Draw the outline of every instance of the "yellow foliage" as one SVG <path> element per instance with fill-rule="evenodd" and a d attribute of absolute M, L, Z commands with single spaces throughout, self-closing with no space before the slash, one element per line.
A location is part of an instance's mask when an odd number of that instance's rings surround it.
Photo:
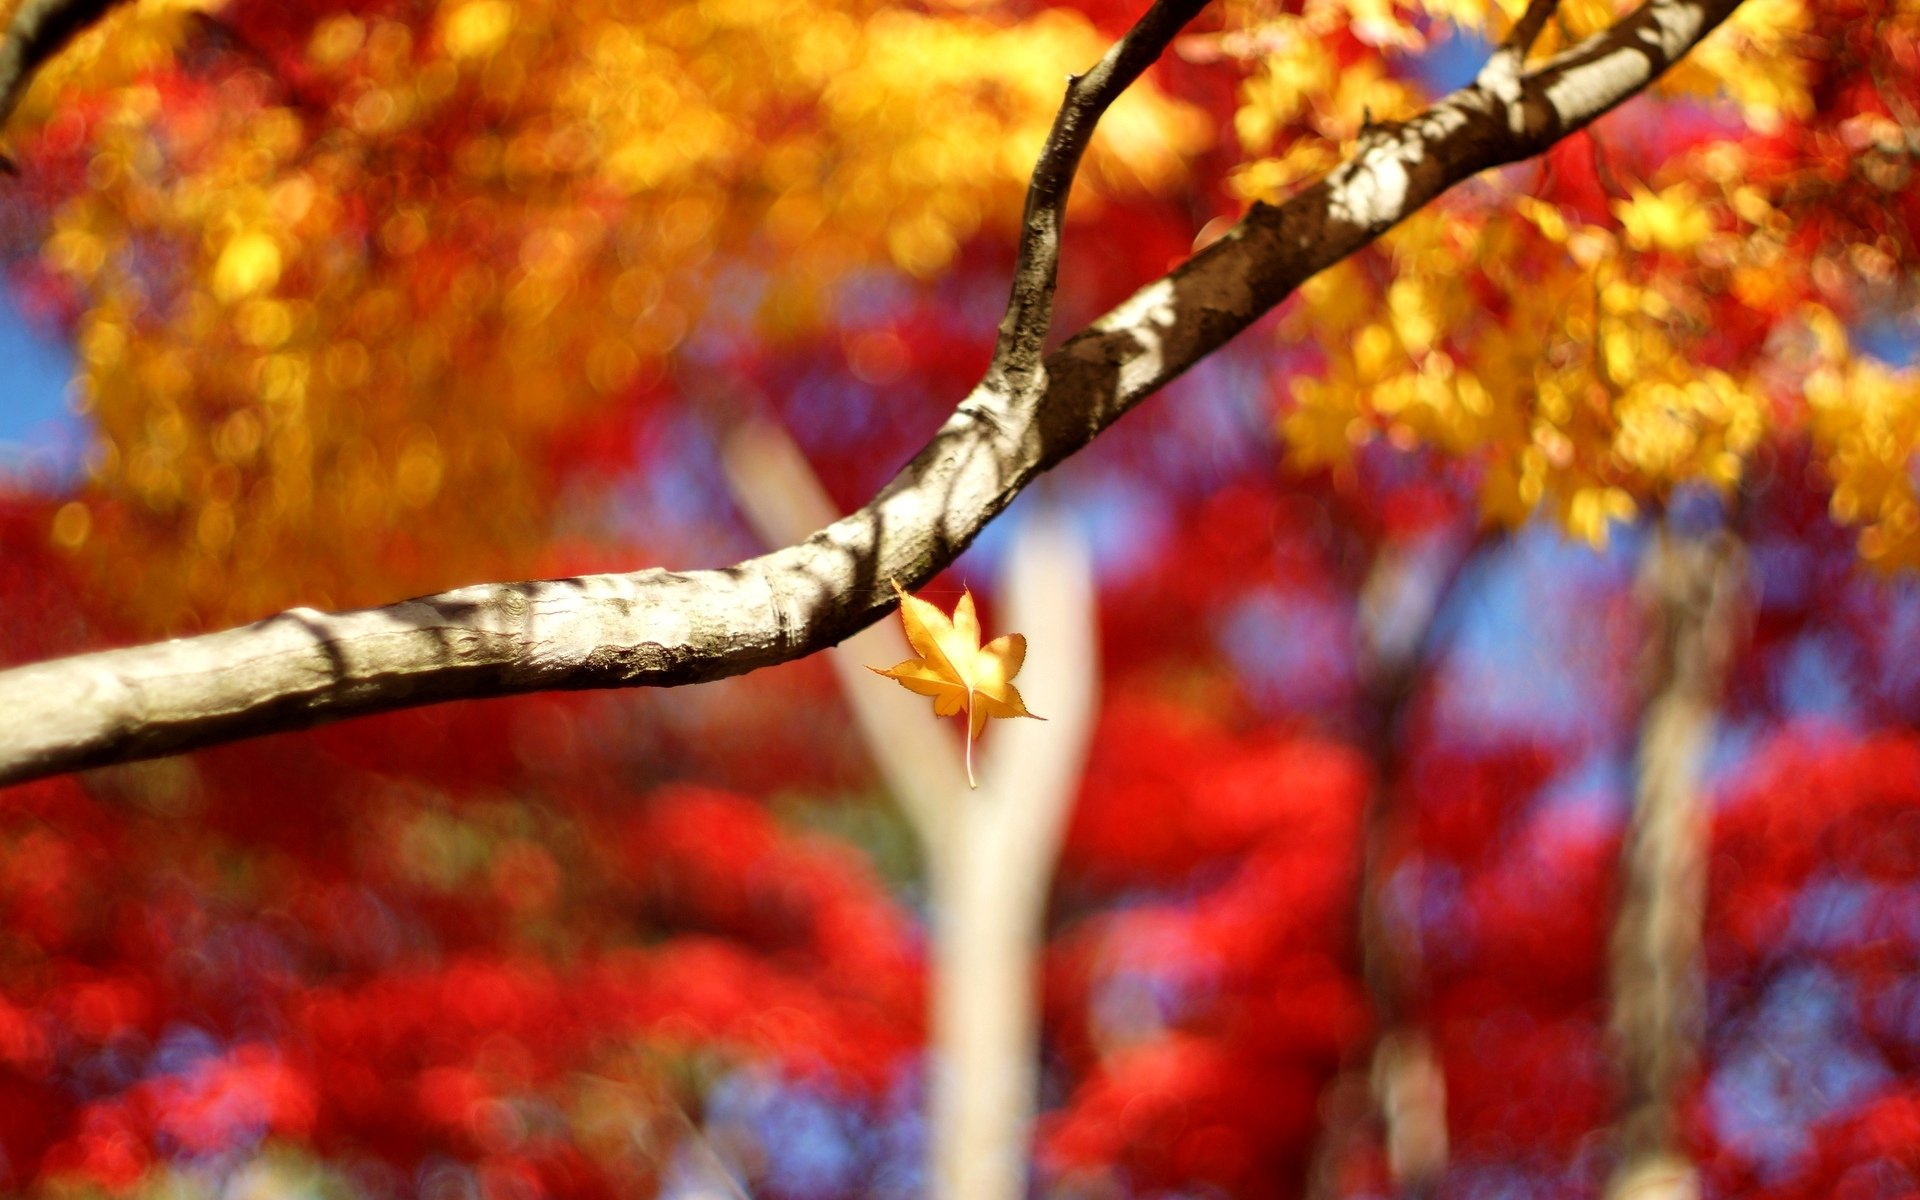
<path fill-rule="evenodd" d="M 1745 0 L 1727 21 L 1663 77 L 1658 86 L 1669 93 L 1723 97 L 1737 107 L 1744 122 L 1760 132 L 1771 132 L 1785 122 L 1804 118 L 1812 110 L 1803 61 L 1791 51 L 1811 20 L 1803 0 Z"/>
<path fill-rule="evenodd" d="M 1681 182 L 1655 194 L 1642 187 L 1632 187 L 1629 199 L 1615 202 L 1613 208 L 1625 231 L 1629 245 L 1636 250 L 1657 250 L 1682 253 L 1695 248 L 1713 231 L 1710 216 L 1690 185 Z"/>
<path fill-rule="evenodd" d="M 271 289 L 279 279 L 282 261 L 280 250 L 270 235 L 260 230 L 245 230 L 228 239 L 213 265 L 211 283 L 212 292 L 220 301 L 231 302 Z"/>
<path fill-rule="evenodd" d="M 188 33 L 191 14 L 217 10 L 225 0 L 134 0 L 109 8 L 101 19 L 74 37 L 60 53 L 37 72 L 13 119 L 21 124 L 38 123 L 57 110 L 62 95 L 71 87 L 135 87 L 141 75 L 167 65 Z M 18 3 L 7 3 L 0 10 L 9 16 Z"/>
<path fill-rule="evenodd" d="M 491 55 L 501 48 L 513 26 L 515 15 L 513 5 L 506 0 L 457 0 L 441 7 L 438 20 L 440 38 L 448 54 L 458 61 Z"/>
<path fill-rule="evenodd" d="M 1278 155 L 1254 159 L 1237 170 L 1231 184 L 1242 198 L 1272 200 L 1307 175 L 1326 171 L 1338 160 L 1339 148 L 1357 135 L 1367 120 L 1382 121 L 1410 116 L 1419 106 L 1418 92 L 1403 80 L 1390 76 L 1381 60 L 1367 59 L 1336 70 L 1335 60 L 1311 33 L 1316 23 L 1330 27 L 1334 20 L 1365 19 L 1384 41 L 1397 43 L 1402 39 L 1385 31 L 1404 28 L 1407 38 L 1415 37 L 1410 28 L 1389 21 L 1390 7 L 1370 4 L 1360 18 L 1347 10 L 1321 5 L 1300 19 L 1275 21 L 1243 87 L 1233 123 L 1242 148 L 1254 153 L 1284 146 Z"/>
<path fill-rule="evenodd" d="M 1660 179 L 1620 179 L 1602 132 L 1592 153 L 1616 223 L 1588 219 L 1526 194 L 1530 169 L 1511 172 L 1406 220 L 1374 249 L 1311 280 L 1280 327 L 1287 344 L 1318 346 L 1323 364 L 1292 381 L 1278 428 L 1295 466 L 1341 470 L 1369 440 L 1432 447 L 1479 463 L 1483 518 L 1510 526 L 1545 511 L 1573 536 L 1599 545 L 1610 526 L 1689 483 L 1732 492 L 1763 439 L 1812 433 L 1834 487 L 1835 518 L 1862 527 L 1861 553 L 1880 564 L 1920 562 L 1920 516 L 1913 451 L 1920 443 L 1920 382 L 1850 358 L 1843 323 L 1824 312 L 1809 318 L 1822 364 L 1810 380 L 1790 337 L 1775 334 L 1739 362 L 1715 361 L 1716 319 L 1744 306 L 1756 327 L 1779 329 L 1799 296 L 1830 292 L 1852 275 L 1883 287 L 1897 280 L 1897 266 L 1885 246 L 1848 246 L 1845 261 L 1810 259 L 1796 247 L 1785 206 L 1807 204 L 1773 182 L 1759 187 L 1739 137 L 1709 143 L 1669 161 Z M 1277 200 L 1330 166 L 1366 116 L 1391 120 L 1418 99 L 1391 67 L 1391 52 L 1420 42 L 1391 28 L 1459 28 L 1497 39 L 1525 9 L 1524 0 L 1424 0 L 1416 5 L 1310 0 L 1289 13 L 1268 0 L 1240 0 L 1219 49 L 1249 63 L 1234 126 L 1251 159 L 1230 178 L 1245 199 Z M 1719 118 L 1762 135 L 1811 113 L 1804 45 L 1813 17 L 1803 0 L 1750 0 L 1663 79 L 1664 94 L 1712 98 Z M 1549 55 L 1612 24 L 1632 0 L 1561 0 L 1533 54 Z M 1843 131 L 1848 143 L 1900 157 L 1907 142 L 1896 121 L 1867 113 Z M 1389 52 L 1347 64 L 1328 44 L 1351 33 Z"/>
<path fill-rule="evenodd" d="M 1920 497 L 1915 488 L 1915 448 L 1920 445 L 1920 371 L 1895 371 L 1874 362 L 1851 359 L 1846 353 L 1839 323 L 1828 313 L 1809 314 L 1823 351 L 1805 386 L 1815 443 L 1832 484 L 1831 511 L 1835 521 L 1860 528 L 1859 551 L 1869 563 L 1888 569 L 1920 567 Z"/>
<path fill-rule="evenodd" d="M 130 558 L 150 564 L 136 617 L 167 628 L 253 617 L 295 603 L 345 606 L 461 581 L 525 573 L 556 500 L 544 448 L 561 432 L 656 385 L 710 305 L 716 250 L 768 280 L 764 304 L 726 316 L 772 336 L 794 332 L 847 272 L 887 265 L 924 277 L 946 268 L 970 236 L 1016 228 L 1027 178 L 1070 72 L 1091 66 L 1109 42 L 1077 13 L 1049 10 L 1015 21 L 969 4 L 911 11 L 872 0 L 591 0 L 571 5 L 475 0 L 329 16 L 303 42 L 329 107 L 309 109 L 258 70 L 215 72 L 207 95 L 160 102 L 142 74 L 167 63 L 189 32 L 185 16 L 218 0 L 141 0 L 118 9 L 41 73 L 8 132 L 28 134 L 82 92 L 95 113 L 87 187 L 55 212 L 43 259 L 82 295 L 80 392 L 98 429 L 85 527 L 66 517 L 61 542 L 101 567 Z M 1090 151 L 1075 202 L 1172 186 L 1212 134 L 1200 116 L 1143 81 L 1114 105 Z"/>
<path fill-rule="evenodd" d="M 1237 168 L 1229 180 L 1233 193 L 1243 199 L 1277 202 L 1297 185 L 1323 174 L 1338 162 L 1336 146 L 1318 139 L 1298 141 L 1279 157 L 1259 159 Z"/>
<path fill-rule="evenodd" d="M 256 72 L 211 73 L 206 97 L 162 105 L 146 74 L 169 61 L 207 0 L 142 0 L 121 7 L 41 73 L 13 125 L 30 132 L 77 92 L 96 102 L 85 188 L 54 213 L 43 259 L 82 295 L 80 394 L 101 434 L 89 493 L 58 520 L 57 541 L 100 565 L 131 553 L 153 563 L 143 607 L 163 624 L 249 617 L 296 601 L 338 605 L 522 569 L 554 504 L 543 451 L 562 432 L 659 384 L 696 326 L 724 318 L 763 336 L 804 331 L 837 281 L 875 266 L 933 277 L 977 234 L 1008 234 L 1067 74 L 1095 62 L 1108 41 L 1079 13 L 1044 7 L 1018 18 L 986 0 L 896 6 L 876 0 L 458 0 L 328 17 L 303 42 L 326 107 L 315 112 Z M 1340 469 L 1372 438 L 1429 446 L 1479 463 L 1484 518 L 1511 525 L 1545 511 L 1588 542 L 1683 484 L 1732 490 L 1763 437 L 1810 428 L 1835 486 L 1834 515 L 1862 527 L 1862 553 L 1879 563 L 1916 561 L 1920 522 L 1907 451 L 1920 435 L 1914 380 L 1852 360 L 1836 317 L 1811 314 L 1818 369 L 1792 371 L 1785 342 L 1744 363 L 1706 356 L 1717 303 L 1775 315 L 1823 268 L 1793 253 L 1783 197 L 1751 183 L 1743 151 L 1732 141 L 1704 146 L 1649 180 L 1605 179 L 1613 221 L 1530 198 L 1523 172 L 1493 177 L 1405 221 L 1374 250 L 1310 281 L 1281 324 L 1286 339 L 1321 350 L 1321 369 L 1293 380 L 1280 426 L 1295 464 Z M 1228 184 L 1241 199 L 1275 200 L 1330 167 L 1367 123 L 1405 118 L 1425 99 L 1400 60 L 1449 25 L 1497 38 L 1525 0 L 1236 0 L 1208 44 L 1242 69 L 1232 133 L 1248 156 Z M 1794 45 L 1811 24 L 1804 0 L 1749 0 L 1661 86 L 1720 101 L 1716 114 L 1760 131 L 1805 115 L 1811 102 Z M 1214 134 L 1203 117 L 1142 82 L 1101 123 L 1075 202 L 1173 187 Z M 1536 54 L 1608 25 L 1627 0 L 1562 0 Z M 731 267 L 758 274 L 765 294 L 714 313 L 722 247 Z M 1903 145 L 1897 124 L 1881 119 L 1848 132 L 1855 141 Z M 1858 246 L 1847 269 L 1887 277 L 1884 251 Z M 464 531 L 429 546 L 409 532 L 425 523 Z"/>
<path fill-rule="evenodd" d="M 1287 325 L 1287 337 L 1314 339 L 1328 354 L 1324 372 L 1293 382 L 1293 406 L 1281 423 L 1291 459 L 1301 467 L 1338 466 L 1372 435 L 1425 444 L 1483 463 L 1481 507 L 1486 520 L 1513 526 L 1544 507 L 1571 535 L 1603 545 L 1610 523 L 1634 516 L 1637 497 L 1659 497 L 1690 481 L 1727 491 L 1739 482 L 1742 463 L 1770 427 L 1770 405 L 1756 383 L 1696 366 L 1685 352 L 1689 302 L 1661 290 L 1676 285 L 1672 274 L 1641 278 L 1632 255 L 1635 242 L 1687 250 L 1706 236 L 1693 214 L 1702 206 L 1672 191 L 1622 207 L 1627 245 L 1603 228 L 1575 224 L 1553 207 L 1520 197 L 1509 217 L 1476 219 L 1462 210 L 1419 213 L 1384 239 L 1397 269 L 1379 282 L 1360 260 L 1345 263 L 1310 283 Z M 1476 275 L 1503 301 L 1489 312 L 1463 282 Z"/>

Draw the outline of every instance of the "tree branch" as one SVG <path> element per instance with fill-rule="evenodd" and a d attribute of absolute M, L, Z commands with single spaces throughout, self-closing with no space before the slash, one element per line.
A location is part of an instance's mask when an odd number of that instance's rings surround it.
<path fill-rule="evenodd" d="M 1528 6 L 1502 43 L 1501 49 L 1511 51 L 1523 60 L 1558 7 L 1558 0 L 1529 0 Z"/>
<path fill-rule="evenodd" d="M 1069 77 L 1067 91 L 1030 181 L 1009 302 L 1001 323 L 984 386 L 1006 394 L 1027 393 L 1044 385 L 1042 354 L 1050 326 L 1065 208 L 1078 165 L 1099 120 L 1111 103 L 1153 63 L 1177 34 L 1209 0 L 1156 0 L 1149 12 L 1086 73 Z"/>
<path fill-rule="evenodd" d="M 0 127 L 4 126 L 38 69 L 80 32 L 98 20 L 122 0 L 24 0 L 14 14 L 0 43 Z"/>
<path fill-rule="evenodd" d="M 0 672 L 0 784 L 444 700 L 546 690 L 679 685 L 739 674 L 831 646 L 891 609 L 887 579 L 915 588 L 951 560 L 1034 478 L 1071 455 L 1154 391 L 1217 349 L 1314 274 L 1348 256 L 1453 185 L 1487 168 L 1534 155 L 1638 92 L 1729 14 L 1739 0 L 1652 0 L 1608 30 L 1529 70 L 1476 80 L 1407 123 L 1370 129 L 1345 165 L 1277 207 L 1257 204 L 1231 231 L 1045 357 L 1045 385 L 1020 394 L 977 386 L 927 444 L 870 503 L 800 543 L 724 569 L 680 573 L 661 570 L 465 588 L 390 606 L 331 615 L 301 608 L 242 628 L 149 646 L 99 652 Z"/>
<path fill-rule="evenodd" d="M 914 655 L 896 621 L 882 621 L 860 630 L 830 650 L 829 661 L 880 773 L 925 847 L 936 847 L 958 797 L 969 790 L 956 743 L 942 722 L 928 720 L 925 712 L 900 704 L 898 698 L 875 686 L 867 666 L 892 664 Z M 831 522 L 837 511 L 797 445 L 771 417 L 755 416 L 735 423 L 720 434 L 720 458 L 736 502 L 765 544 L 779 547 Z"/>

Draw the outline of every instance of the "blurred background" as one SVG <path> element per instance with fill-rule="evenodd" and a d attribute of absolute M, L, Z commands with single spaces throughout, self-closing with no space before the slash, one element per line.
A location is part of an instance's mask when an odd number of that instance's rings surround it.
<path fill-rule="evenodd" d="M 830 1197 L 1914 1196 L 1920 1182 L 1920 613 L 1913 301 L 1920 229 L 1920 7 L 1751 0 L 1664 84 L 1539 159 L 1479 178 L 1331 272 L 1039 483 L 921 595 L 947 609 L 971 589 L 988 630 L 1032 639 L 1019 688 L 1048 723 L 994 722 L 966 790 L 957 724 L 862 669 L 906 656 L 888 627 L 813 659 L 698 688 L 452 704 L 0 790 L 0 1191 L 27 1196 Z M 1008 282 L 1023 184 L 1062 87 L 1140 14 L 1139 3 L 603 0 L 142 0 L 117 7 L 41 71 L 2 132 L 18 173 L 0 182 L 0 665 L 226 626 L 296 605 L 363 606 L 475 581 L 737 562 L 861 504 L 927 439 L 984 368 Z M 1476 0 L 1245 0 L 1212 7 L 1108 117 L 1074 194 L 1056 327 L 1076 330 L 1264 200 L 1281 200 L 1335 162 L 1366 122 L 1399 120 L 1473 75 L 1517 11 Z M 1561 0 L 1542 53 L 1606 25 L 1610 0 Z"/>

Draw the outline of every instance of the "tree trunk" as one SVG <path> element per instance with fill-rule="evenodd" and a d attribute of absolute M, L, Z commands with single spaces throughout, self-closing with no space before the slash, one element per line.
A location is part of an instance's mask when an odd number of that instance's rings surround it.
<path fill-rule="evenodd" d="M 1396 1193 L 1419 1200 L 1433 1194 L 1445 1169 L 1448 1153 L 1444 1076 L 1432 1041 L 1419 1026 L 1410 1004 L 1420 975 L 1419 947 L 1393 929 L 1384 914 L 1383 891 L 1392 866 L 1399 823 L 1394 794 L 1401 771 L 1400 731 L 1441 610 L 1477 547 L 1469 546 L 1442 572 L 1424 570 L 1399 547 L 1388 546 L 1376 554 L 1363 584 L 1359 603 L 1358 648 L 1367 705 L 1365 743 L 1374 774 L 1364 816 L 1357 902 L 1359 965 L 1378 1028 L 1364 1061 L 1340 1072 L 1322 1097 L 1323 1135 L 1310 1164 L 1307 1193 L 1316 1200 L 1331 1200 L 1341 1194 L 1339 1166 L 1359 1146 L 1375 1135 L 1381 1140 Z"/>
<path fill-rule="evenodd" d="M 981 788 L 956 792 L 932 859 L 936 932 L 934 999 L 934 1196 L 943 1200 L 1023 1200 L 1026 1194 L 1032 1123 L 1038 1100 L 1040 970 L 1046 906 L 1064 828 L 1089 749 L 1097 701 L 1097 607 L 1089 552 L 1079 534 L 1059 516 L 1042 512 L 1028 517 L 1016 534 L 1008 565 L 1005 627 L 1028 635 L 1026 698 L 1048 723 L 1013 721 L 988 731 Z"/>
<path fill-rule="evenodd" d="M 1663 525 L 1643 560 L 1640 587 L 1651 625 L 1648 699 L 1639 732 L 1633 810 L 1622 853 L 1621 894 L 1611 945 L 1612 1019 L 1624 1097 L 1615 1135 L 1619 1159 L 1607 1195 L 1638 1200 L 1691 1200 L 1699 1195 L 1697 1175 L 1679 1140 L 1679 1106 L 1685 1081 L 1695 1064 L 1703 1019 L 1704 981 L 1700 956 L 1708 848 L 1707 813 L 1700 775 L 1733 644 L 1741 633 L 1745 556 L 1737 538 L 1725 532 L 1707 536 L 1677 535 Z"/>

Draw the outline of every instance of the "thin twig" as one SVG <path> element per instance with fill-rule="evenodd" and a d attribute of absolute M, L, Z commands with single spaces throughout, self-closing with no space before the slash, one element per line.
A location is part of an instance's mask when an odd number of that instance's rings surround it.
<path fill-rule="evenodd" d="M 1503 41 L 1502 48 L 1515 52 L 1521 59 L 1525 57 L 1558 7 L 1558 0 L 1529 0 L 1528 7 Z"/>
<path fill-rule="evenodd" d="M 1002 319 L 985 384 L 1010 396 L 1038 390 L 1044 383 L 1042 357 L 1051 322 L 1064 213 L 1077 168 L 1099 120 L 1111 103 L 1158 58 L 1177 33 L 1203 8 L 1209 0 L 1157 0 L 1142 18 L 1087 73 L 1069 76 L 1066 94 L 1030 180 L 1008 307 Z"/>

